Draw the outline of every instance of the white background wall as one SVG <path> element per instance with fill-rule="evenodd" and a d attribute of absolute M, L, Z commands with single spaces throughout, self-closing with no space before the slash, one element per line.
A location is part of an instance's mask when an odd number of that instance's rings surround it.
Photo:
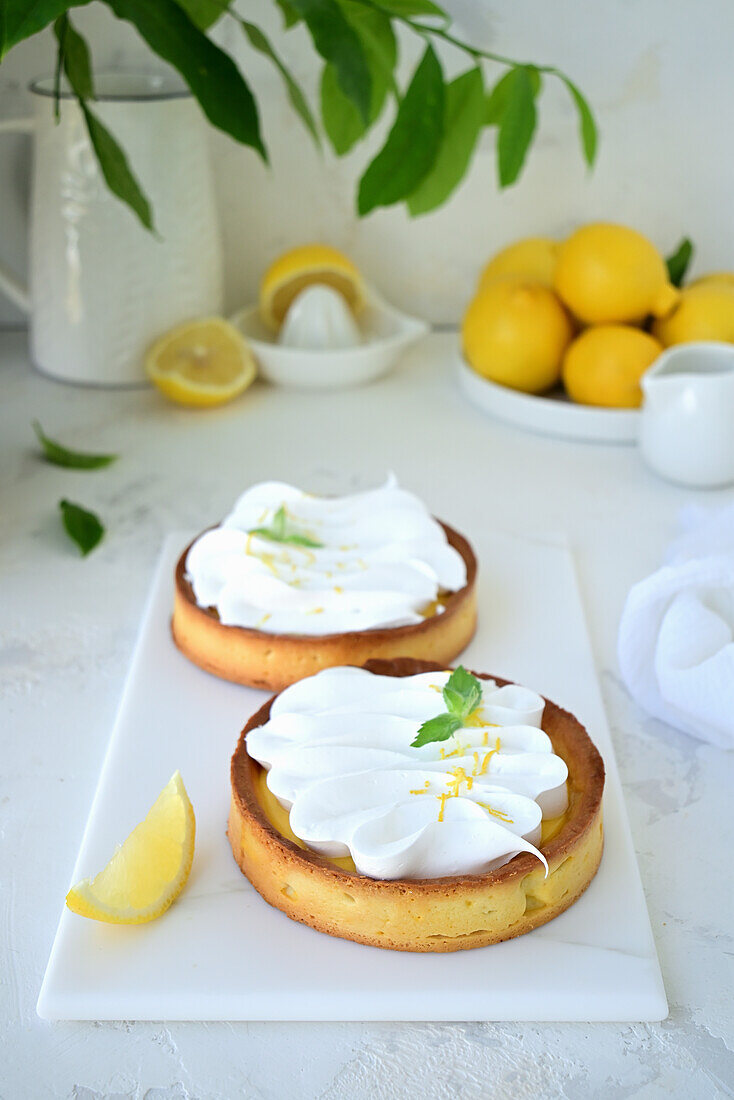
<path fill-rule="evenodd" d="M 734 95 L 734 6 L 730 0 L 552 0 L 446 0 L 460 33 L 474 42 L 524 60 L 557 64 L 576 80 L 593 104 L 602 134 L 596 170 L 588 174 L 580 154 L 575 113 L 564 91 L 549 81 L 541 101 L 539 136 L 519 185 L 501 194 L 497 191 L 493 130 L 483 136 L 470 174 L 447 208 L 413 221 L 401 210 L 378 211 L 360 222 L 354 215 L 355 180 L 384 133 L 387 117 L 373 139 L 339 162 L 327 151 L 320 156 L 286 102 L 281 83 L 266 61 L 251 51 L 234 25 L 218 31 L 219 41 L 234 53 L 258 93 L 272 166 L 264 169 L 254 154 L 216 133 L 211 139 L 225 240 L 228 307 L 233 308 L 254 296 L 262 268 L 277 251 L 307 239 L 324 239 L 346 249 L 391 299 L 436 321 L 456 321 L 469 296 L 479 267 L 496 248 L 515 237 L 533 233 L 562 235 L 578 222 L 598 218 L 627 222 L 645 231 L 667 252 L 685 232 L 697 243 L 696 270 L 734 266 L 734 159 L 731 124 Z M 0 136 L 0 257 L 19 271 L 24 272 L 30 140 L 24 136 Z M 27 113 L 27 79 L 53 69 L 52 39 L 45 35 L 14 49 L 0 67 L 0 118 Z M 129 62 L 144 66 L 149 55 L 133 31 L 94 6 L 74 16 L 92 42 L 97 67 Z M 247 0 L 247 12 L 268 30 L 315 102 L 319 66 L 301 28 L 283 34 L 272 0 Z M 14 308 L 0 302 L 0 324 L 23 320 Z M 451 49 L 444 55 L 447 72 L 465 64 Z M 415 58 L 415 44 L 404 39 L 403 54 Z"/>

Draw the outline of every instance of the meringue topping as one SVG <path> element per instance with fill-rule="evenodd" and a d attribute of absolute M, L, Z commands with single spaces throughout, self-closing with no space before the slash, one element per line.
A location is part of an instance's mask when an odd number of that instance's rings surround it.
<path fill-rule="evenodd" d="M 186 570 L 198 606 L 215 609 L 223 625 L 254 628 L 267 633 L 321 635 L 416 624 L 431 613 L 442 613 L 441 596 L 464 587 L 467 577 L 463 558 L 448 542 L 444 530 L 416 496 L 400 488 L 392 475 L 381 488 L 338 498 L 317 498 L 285 483 L 271 482 L 257 484 L 244 493 L 221 525 L 199 537 L 187 553 Z M 262 533 L 272 528 L 274 517 L 285 515 L 289 537 L 281 542 Z"/>
<path fill-rule="evenodd" d="M 411 747 L 421 724 L 440 713 L 448 671 L 396 678 L 347 667 L 326 669 L 287 688 L 274 701 L 268 722 L 248 732 L 247 752 L 267 770 L 267 788 L 288 812 L 292 831 L 305 845 L 329 858 L 351 856 L 359 873 L 378 879 L 419 879 L 485 873 L 503 865 L 523 850 L 546 862 L 538 848 L 543 818 L 555 818 L 567 810 L 567 768 L 540 727 L 544 706 L 543 697 L 518 685 L 497 686 L 494 681 L 482 681 L 482 701 L 467 723 L 448 740 Z"/>

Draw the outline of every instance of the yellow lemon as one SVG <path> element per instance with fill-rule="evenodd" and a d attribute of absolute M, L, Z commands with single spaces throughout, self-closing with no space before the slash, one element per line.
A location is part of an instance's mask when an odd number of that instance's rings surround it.
<path fill-rule="evenodd" d="M 563 353 L 573 334 L 572 325 L 563 307 L 554 293 L 546 287 L 519 279 L 506 278 L 489 284 L 479 291 L 466 312 L 462 327 L 462 338 L 464 353 L 469 364 L 480 374 L 500 384 L 529 393 L 541 393 L 559 381 Z"/>
<path fill-rule="evenodd" d="M 522 277 L 530 281 L 552 288 L 559 247 L 559 243 L 549 238 L 541 237 L 529 237 L 516 242 L 498 252 L 482 271 L 479 282 L 480 289 L 492 281 L 509 275 Z"/>
<path fill-rule="evenodd" d="M 193 859 L 195 839 L 195 819 L 193 809 L 178 770 L 158 797 L 146 817 L 117 849 L 107 865 L 93 878 L 80 881 L 67 893 L 66 904 L 71 910 L 83 916 L 110 923 L 123 924 L 137 924 L 149 921 L 161 915 L 180 894 L 188 878 Z"/>
<path fill-rule="evenodd" d="M 665 263 L 657 250 L 647 238 L 633 229 L 608 223 L 593 223 L 580 228 L 560 246 L 554 280 L 555 290 L 574 315 L 585 324 L 638 322 L 648 315 L 663 316 L 673 308 L 679 293 L 670 283 Z"/>
<path fill-rule="evenodd" d="M 706 285 L 712 285 L 721 284 L 734 287 L 734 272 L 720 271 L 701 276 L 687 285 L 690 287 L 696 287 Z"/>
<path fill-rule="evenodd" d="M 240 331 L 224 319 L 214 317 L 182 324 L 158 339 L 148 351 L 145 363 L 147 373 L 154 385 L 171 400 L 184 405 L 196 407 L 211 407 L 227 402 L 247 388 L 256 377 L 257 368 L 251 351 Z"/>
<path fill-rule="evenodd" d="M 647 333 L 633 327 L 622 325 L 599 325 L 585 330 L 569 346 L 564 357 L 562 376 L 567 393 L 573 401 L 584 404 L 611 407 L 637 408 L 642 404 L 642 394 L 639 383 L 642 375 L 664 349 L 659 341 Z"/>
<path fill-rule="evenodd" d="M 689 286 L 682 291 L 678 305 L 669 316 L 656 322 L 653 328 L 654 333 L 665 346 L 699 340 L 710 340 L 734 342 L 734 283 L 708 281 Z"/>
<path fill-rule="evenodd" d="M 307 287 L 316 284 L 327 285 L 340 292 L 355 314 L 360 310 L 364 302 L 364 288 L 360 272 L 350 259 L 335 248 L 320 244 L 307 244 L 288 251 L 275 260 L 267 270 L 261 282 L 259 299 L 260 311 L 263 321 L 274 331 L 278 330 L 294 298 Z"/>

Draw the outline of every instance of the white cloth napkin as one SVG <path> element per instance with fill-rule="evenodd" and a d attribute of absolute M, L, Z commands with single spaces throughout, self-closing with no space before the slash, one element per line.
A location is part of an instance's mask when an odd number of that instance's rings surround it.
<path fill-rule="evenodd" d="M 618 642 L 618 655 L 623 679 L 634 698 L 649 713 L 697 738 L 723 748 L 734 749 L 734 504 L 713 512 L 694 505 L 682 512 L 682 532 L 669 549 L 663 567 L 630 590 L 621 619 Z"/>

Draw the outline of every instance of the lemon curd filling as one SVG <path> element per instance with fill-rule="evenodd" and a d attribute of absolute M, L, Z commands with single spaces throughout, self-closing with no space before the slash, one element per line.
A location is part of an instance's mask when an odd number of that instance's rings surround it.
<path fill-rule="evenodd" d="M 269 822 L 278 833 L 302 849 L 310 851 L 307 845 L 299 838 L 293 832 L 290 826 L 289 813 L 279 802 L 267 786 L 267 773 L 263 767 L 256 767 L 255 792 L 259 803 Z M 319 855 L 320 859 L 343 870 L 356 871 L 355 864 L 350 856 L 340 857 L 327 857 Z"/>
<path fill-rule="evenodd" d="M 267 770 L 257 765 L 254 787 L 257 799 L 271 826 L 282 836 L 304 851 L 312 851 L 292 830 L 290 826 L 289 813 L 279 802 L 267 786 Z M 541 848 L 558 834 L 570 815 L 572 800 L 569 796 L 569 807 L 562 815 L 552 818 L 544 819 L 541 824 Z M 350 856 L 338 857 L 328 857 L 314 852 L 324 863 L 335 866 L 343 870 L 356 872 L 355 864 Z M 442 820 L 442 812 L 446 801 L 451 795 L 447 793 L 437 797 L 440 803 L 438 820 Z M 422 794 L 426 791 L 421 788 L 410 793 Z M 486 806 L 489 813 L 499 813 Z M 456 768 L 457 772 L 464 769 Z"/>
<path fill-rule="evenodd" d="M 430 618 L 443 611 L 447 605 L 451 594 L 447 592 L 440 592 L 437 598 L 426 605 L 419 611 L 424 619 Z"/>

